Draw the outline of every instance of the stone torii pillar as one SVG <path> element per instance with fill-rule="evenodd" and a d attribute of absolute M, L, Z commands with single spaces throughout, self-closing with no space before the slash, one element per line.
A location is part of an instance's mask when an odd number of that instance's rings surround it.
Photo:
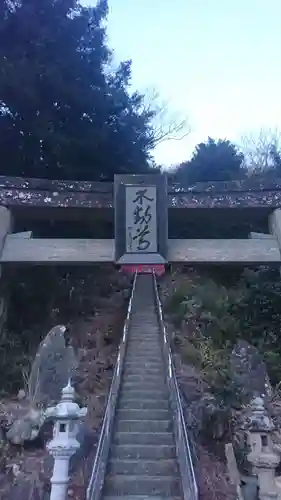
<path fill-rule="evenodd" d="M 11 212 L 4 206 L 0 206 L 0 255 L 1 255 L 5 242 L 7 235 L 12 232 L 12 226 L 13 224 Z M 6 284 L 2 274 L 2 266 L 0 266 L 0 330 L 2 329 L 5 323 L 7 317 L 8 303 L 8 292 L 6 288 Z"/>

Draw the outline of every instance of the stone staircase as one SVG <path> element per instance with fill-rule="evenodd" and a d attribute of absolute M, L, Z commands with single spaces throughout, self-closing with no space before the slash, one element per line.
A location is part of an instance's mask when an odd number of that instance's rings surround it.
<path fill-rule="evenodd" d="M 172 417 L 166 380 L 155 301 L 152 276 L 146 275 L 138 275 L 136 283 L 135 297 L 133 301 L 131 326 L 129 332 L 127 350 L 124 362 L 124 368 L 119 397 L 117 403 L 114 427 L 102 495 L 103 500 L 116 500 L 121 497 L 127 500 L 135 500 L 169 498 L 178 499 L 182 497 L 180 476 L 172 427 Z"/>

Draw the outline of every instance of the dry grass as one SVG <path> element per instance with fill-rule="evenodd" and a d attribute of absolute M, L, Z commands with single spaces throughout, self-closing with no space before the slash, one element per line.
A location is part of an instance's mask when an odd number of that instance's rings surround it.
<path fill-rule="evenodd" d="M 220 461 L 217 457 L 209 452 L 206 448 L 199 444 L 198 449 L 198 464 L 197 473 L 199 481 L 200 496 L 200 500 L 236 500 L 236 495 L 235 488 L 228 479 L 226 465 Z"/>

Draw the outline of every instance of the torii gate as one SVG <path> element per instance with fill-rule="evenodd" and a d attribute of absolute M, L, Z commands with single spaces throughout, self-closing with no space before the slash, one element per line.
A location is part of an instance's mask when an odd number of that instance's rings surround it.
<path fill-rule="evenodd" d="M 161 270 L 168 263 L 180 263 L 193 265 L 203 263 L 212 263 L 216 264 L 233 263 L 244 265 L 256 265 L 260 264 L 281 265 L 281 209 L 273 207 L 269 217 L 269 234 L 252 233 L 248 239 L 168 239 L 168 200 L 166 175 L 116 175 L 114 185 L 115 233 L 115 239 L 80 239 L 32 238 L 32 232 L 12 233 L 12 216 L 9 208 L 0 205 L 0 264 L 59 264 L 114 263 L 124 266 L 154 266 L 155 270 Z"/>

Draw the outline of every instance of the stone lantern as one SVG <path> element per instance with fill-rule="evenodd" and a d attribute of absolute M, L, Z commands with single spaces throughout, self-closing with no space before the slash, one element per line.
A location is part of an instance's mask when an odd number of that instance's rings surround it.
<path fill-rule="evenodd" d="M 87 414 L 87 408 L 80 408 L 75 401 L 75 391 L 70 382 L 62 391 L 61 401 L 57 405 L 46 410 L 46 417 L 54 419 L 53 439 L 47 445 L 47 449 L 54 458 L 54 465 L 53 474 L 51 480 L 51 491 L 50 500 L 66 500 L 69 478 L 69 464 L 71 456 L 79 449 L 80 445 L 76 438 L 79 426 L 79 420 Z"/>
<path fill-rule="evenodd" d="M 268 415 L 264 405 L 264 400 L 260 397 L 256 397 L 252 399 L 251 406 L 251 414 L 248 421 L 249 442 L 251 450 L 247 457 L 249 462 L 253 465 L 258 480 L 259 494 L 259 500 L 269 500 L 278 499 L 277 487 L 275 479 L 275 472 L 280 460 L 279 456 L 274 450 L 274 449 L 271 437 L 274 426 L 272 420 Z"/>

